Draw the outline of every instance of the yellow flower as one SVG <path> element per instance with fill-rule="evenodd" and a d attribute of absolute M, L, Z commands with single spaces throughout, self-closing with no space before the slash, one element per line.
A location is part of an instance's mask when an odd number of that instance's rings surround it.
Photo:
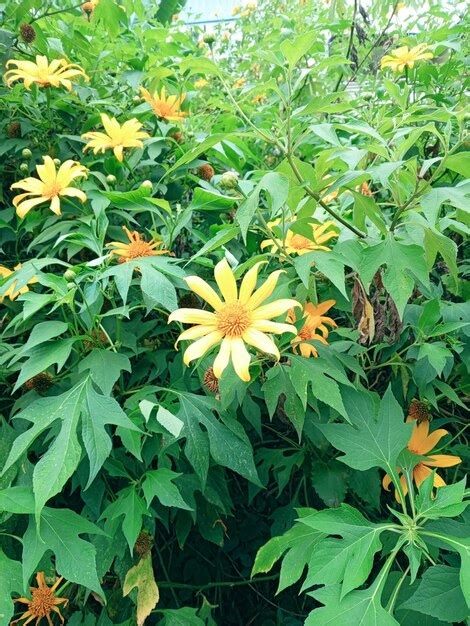
<path fill-rule="evenodd" d="M 17 288 L 17 282 L 13 281 L 10 285 L 6 291 L 0 298 L 0 303 L 3 302 L 4 298 L 8 298 L 13 301 L 15 299 L 20 295 L 28 291 L 29 291 L 27 284 L 20 288 Z M 14 267 L 14 270 L 10 270 L 4 266 L 0 265 L 0 278 L 4 279 L 12 275 L 16 271 L 20 270 L 22 266 L 21 262 Z M 37 278 L 33 277 L 32 279 L 28 281 L 28 284 L 32 284 L 37 282 Z"/>
<path fill-rule="evenodd" d="M 235 16 L 239 15 L 241 12 L 241 6 L 237 5 L 233 7 L 232 11 L 232 15 Z"/>
<path fill-rule="evenodd" d="M 282 246 L 288 254 L 293 254 L 302 255 L 315 250 L 330 251 L 330 248 L 324 244 L 332 238 L 338 237 L 338 232 L 334 230 L 326 230 L 331 226 L 335 225 L 333 221 L 327 221 L 322 224 L 309 224 L 312 230 L 312 237 L 308 238 L 302 235 L 295 233 L 291 230 L 288 230 L 283 241 L 279 238 L 264 240 L 261 244 L 261 249 L 271 246 L 271 253 L 275 253 L 279 250 L 279 246 Z M 280 219 L 268 223 L 268 227 L 276 226 L 280 223 Z"/>
<path fill-rule="evenodd" d="M 172 95 L 167 97 L 165 88 L 163 86 L 159 95 L 157 91 L 153 95 L 146 89 L 141 86 L 140 91 L 142 96 L 152 108 L 156 116 L 171 121 L 181 121 L 188 113 L 180 110 L 181 105 L 185 99 L 186 94 L 182 94 L 179 96 Z"/>
<path fill-rule="evenodd" d="M 137 147 L 142 148 L 143 144 L 142 140 L 149 137 L 148 133 L 141 130 L 142 125 L 136 118 L 126 121 L 121 126 L 115 118 L 111 118 L 105 114 L 101 114 L 102 123 L 106 132 L 89 132 L 82 135 L 83 139 L 89 140 L 83 150 L 93 149 L 94 155 L 99 152 L 103 153 L 108 149 L 112 149 L 118 161 L 123 162 L 123 148 Z"/>
<path fill-rule="evenodd" d="M 57 215 L 61 215 L 60 202 L 60 196 L 77 197 L 81 202 L 85 202 L 87 198 L 84 192 L 70 185 L 74 179 L 81 177 L 87 177 L 87 169 L 76 161 L 68 160 L 61 164 L 57 172 L 53 158 L 44 155 L 44 163 L 35 167 L 39 178 L 29 177 L 13 184 L 10 189 L 21 189 L 27 192 L 15 196 L 13 200 L 17 215 L 22 218 L 36 205 L 50 201 L 50 210 Z"/>
<path fill-rule="evenodd" d="M 413 68 L 415 63 L 420 60 L 433 59 L 433 53 L 425 51 L 430 47 L 426 44 L 420 44 L 410 49 L 406 46 L 400 47 L 392 51 L 391 54 L 383 56 L 381 60 L 381 70 L 389 66 L 394 72 L 399 72 L 403 71 L 405 67 Z"/>
<path fill-rule="evenodd" d="M 252 103 L 255 104 L 261 104 L 266 101 L 266 94 L 262 93 L 263 94 L 258 94 L 253 97 L 252 99 Z"/>
<path fill-rule="evenodd" d="M 152 240 L 149 242 L 145 241 L 139 233 L 135 231 L 131 231 L 123 225 L 123 229 L 130 243 L 119 242 L 117 241 L 106 244 L 112 249 L 110 254 L 119 256 L 119 263 L 127 262 L 133 259 L 143 257 L 170 254 L 170 251 L 165 249 L 158 249 L 163 245 L 163 241 Z"/>
<path fill-rule="evenodd" d="M 81 67 L 77 65 L 68 63 L 65 59 L 55 59 L 49 63 L 46 56 L 36 55 L 36 62 L 19 60 L 9 60 L 6 65 L 16 65 L 15 69 L 11 69 L 5 73 L 4 78 L 9 87 L 13 82 L 20 80 L 24 81 L 24 85 L 28 90 L 34 82 L 41 87 L 58 87 L 62 86 L 71 91 L 72 87 L 72 83 L 71 79 L 81 76 L 87 80 L 90 80 Z"/>
<path fill-rule="evenodd" d="M 35 625 L 39 624 L 43 617 L 46 617 L 49 625 L 52 626 L 51 614 L 54 613 L 58 615 L 62 624 L 64 624 L 64 620 L 59 607 L 61 605 L 67 605 L 68 599 L 55 596 L 55 591 L 63 579 L 62 577 L 58 578 L 52 587 L 48 587 L 45 581 L 44 572 L 38 572 L 36 576 L 37 587 L 30 587 L 31 598 L 21 597 L 15 600 L 16 601 L 27 605 L 28 609 L 16 620 L 11 622 L 11 626 L 23 620 L 27 620 L 23 624 L 23 626 L 35 620 Z"/>
<path fill-rule="evenodd" d="M 81 5 L 81 8 L 84 14 L 87 15 L 87 16 L 89 20 L 93 12 L 98 5 L 99 4 L 99 0 L 89 0 Z"/>
<path fill-rule="evenodd" d="M 274 271 L 260 287 L 256 289 L 258 271 L 263 262 L 257 263 L 245 275 L 238 291 L 235 277 L 225 258 L 217 264 L 214 271 L 215 280 L 222 295 L 222 300 L 211 286 L 197 276 L 190 276 L 185 279 L 190 289 L 204 300 L 213 308 L 214 312 L 197 309 L 178 309 L 169 316 L 169 322 L 177 321 L 196 325 L 181 333 L 177 341 L 198 339 L 186 349 L 183 358 L 185 365 L 201 357 L 215 345 L 220 344 L 220 349 L 213 365 L 213 370 L 216 378 L 220 378 L 230 359 L 237 375 L 244 381 L 250 381 L 249 366 L 251 357 L 244 344 L 248 344 L 260 351 L 280 358 L 279 350 L 274 342 L 266 333 L 281 334 L 287 332 L 296 333 L 295 327 L 289 324 L 270 321 L 294 307 L 301 305 L 293 299 L 280 299 L 266 304 L 262 304 L 272 293 L 283 270 Z"/>
<path fill-rule="evenodd" d="M 208 85 L 209 85 L 209 81 L 205 79 L 201 78 L 196 81 L 195 81 L 194 85 L 195 89 L 202 89 Z"/>
<path fill-rule="evenodd" d="M 413 470 L 413 479 L 418 488 L 422 483 L 433 471 L 429 468 L 438 467 L 444 468 L 455 466 L 461 462 L 461 457 L 450 455 L 436 454 L 428 455 L 437 444 L 441 438 L 449 433 L 444 429 L 438 429 L 429 434 L 429 421 L 426 419 L 420 422 L 416 422 L 413 429 L 411 437 L 407 446 L 408 450 L 417 455 L 428 457 L 416 465 Z M 446 485 L 445 481 L 435 472 L 433 486 L 436 487 L 441 487 Z M 388 491 L 392 482 L 389 475 L 385 475 L 382 482 L 383 488 Z M 400 481 L 404 495 L 408 493 L 408 488 L 405 476 L 402 474 Z M 397 500 L 399 499 L 396 491 L 395 496 Z M 402 469 L 398 468 L 398 472 L 402 473 Z"/>
<path fill-rule="evenodd" d="M 338 190 L 336 190 L 332 192 L 328 194 L 327 194 L 321 198 L 324 203 L 328 204 L 335 199 L 336 199 L 339 193 Z M 328 180 L 332 177 L 329 175 L 325 175 L 323 178 L 324 182 Z M 332 185 L 332 181 L 331 183 L 327 183 L 324 189 L 326 190 Z"/>
<path fill-rule="evenodd" d="M 238 78 L 233 85 L 234 90 L 235 89 L 242 88 L 246 83 L 246 78 L 242 77 Z"/>
<path fill-rule="evenodd" d="M 318 357 L 317 349 L 307 341 L 317 340 L 326 345 L 328 345 L 327 339 L 329 331 L 326 325 L 336 328 L 337 326 L 333 319 L 324 315 L 337 302 L 333 300 L 328 300 L 316 305 L 308 302 L 304 307 L 304 315 L 303 317 L 304 323 L 298 334 L 291 342 L 294 352 L 299 351 L 302 356 L 307 358 L 311 356 Z M 288 321 L 295 323 L 295 314 L 292 309 L 288 315 Z M 321 334 L 316 333 L 318 329 Z"/>

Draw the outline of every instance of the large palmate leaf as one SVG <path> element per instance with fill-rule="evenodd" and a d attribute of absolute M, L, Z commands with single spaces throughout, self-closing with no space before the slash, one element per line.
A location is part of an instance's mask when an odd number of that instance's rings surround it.
<path fill-rule="evenodd" d="M 301 523 L 323 533 L 341 537 L 341 539 L 333 538 L 328 538 L 315 547 L 309 563 L 308 575 L 303 585 L 303 589 L 320 584 L 331 585 L 341 582 L 340 593 L 341 599 L 352 590 L 358 587 L 367 580 L 372 568 L 375 556 L 382 546 L 380 539 L 381 534 L 388 529 L 393 528 L 391 524 L 375 524 L 369 521 L 356 509 L 346 504 L 342 504 L 339 508 L 322 510 L 300 519 Z"/>
<path fill-rule="evenodd" d="M 15 593 L 21 594 L 22 590 L 22 570 L 21 563 L 7 557 L 0 548 L 0 626 L 8 626 L 14 611 L 14 605 L 10 594 Z"/>
<path fill-rule="evenodd" d="M 390 474 L 394 474 L 398 455 L 406 446 L 411 435 L 412 425 L 404 422 L 403 412 L 389 387 L 379 404 L 376 394 L 359 391 L 345 387 L 341 393 L 350 424 L 321 424 L 317 426 L 333 446 L 345 454 L 338 459 L 357 470 L 365 470 L 375 467 L 380 467 Z"/>
<path fill-rule="evenodd" d="M 132 554 L 137 538 L 142 528 L 142 520 L 144 516 L 149 516 L 150 514 L 144 501 L 138 492 L 136 486 L 130 486 L 118 492 L 116 499 L 106 508 L 101 517 L 104 519 L 112 520 L 123 516 L 122 525 L 122 531 L 127 541 L 130 553 Z"/>

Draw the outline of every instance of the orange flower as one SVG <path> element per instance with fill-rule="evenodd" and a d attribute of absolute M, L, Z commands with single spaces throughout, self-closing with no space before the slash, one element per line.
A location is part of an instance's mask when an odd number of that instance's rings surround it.
<path fill-rule="evenodd" d="M 291 342 L 294 352 L 300 351 L 300 355 L 307 358 L 311 356 L 318 357 L 318 353 L 316 347 L 306 342 L 317 340 L 328 346 L 327 338 L 330 333 L 326 325 L 336 329 L 337 325 L 333 319 L 323 315 L 337 302 L 333 300 L 328 300 L 316 305 L 309 303 L 305 304 L 304 309 L 304 324 L 295 338 Z M 295 323 L 295 314 L 292 309 L 288 315 L 288 322 Z M 317 334 L 318 329 L 321 334 Z"/>
<path fill-rule="evenodd" d="M 49 626 L 54 626 L 51 617 L 52 612 L 57 614 L 62 624 L 64 624 L 64 619 L 58 606 L 61 605 L 67 605 L 68 599 L 54 596 L 56 589 L 63 579 L 62 577 L 58 578 L 51 588 L 47 586 L 45 580 L 44 572 L 38 572 L 36 575 L 37 587 L 30 587 L 32 598 L 21 597 L 15 600 L 16 601 L 27 605 L 28 609 L 16 620 L 11 622 L 11 626 L 25 619 L 23 626 L 35 620 L 35 624 L 38 625 L 42 618 L 46 617 Z"/>
<path fill-rule="evenodd" d="M 453 455 L 434 454 L 429 456 L 428 454 L 448 432 L 444 429 L 438 429 L 429 434 L 429 420 L 424 420 L 415 424 L 407 447 L 409 451 L 417 455 L 428 457 L 420 462 L 413 468 L 413 479 L 418 488 L 422 483 L 432 472 L 432 467 L 451 467 L 456 465 L 461 462 L 461 458 Z M 434 475 L 434 487 L 438 488 L 446 485 L 445 481 L 436 473 Z M 405 496 L 408 491 L 408 487 L 401 468 L 397 469 L 402 474 L 400 482 Z M 390 475 L 385 475 L 382 482 L 383 488 L 388 491 L 390 487 L 391 481 Z M 395 490 L 395 497 L 398 501 L 398 495 Z"/>
<path fill-rule="evenodd" d="M 157 91 L 153 95 L 146 89 L 141 86 L 140 91 L 142 96 L 152 108 L 156 116 L 171 121 L 181 121 L 188 114 L 180 110 L 181 105 L 186 97 L 186 93 L 179 96 L 172 95 L 167 97 L 165 87 L 163 87 L 159 95 Z"/>
<path fill-rule="evenodd" d="M 119 242 L 117 241 L 108 243 L 108 247 L 112 248 L 110 255 L 114 254 L 119 256 L 119 262 L 124 263 L 136 258 L 151 256 L 158 256 L 168 254 L 170 254 L 170 251 L 165 249 L 155 249 L 157 248 L 161 248 L 163 241 L 152 240 L 148 242 L 144 240 L 140 234 L 135 231 L 131 231 L 123 225 L 123 229 L 128 238 L 130 243 Z"/>

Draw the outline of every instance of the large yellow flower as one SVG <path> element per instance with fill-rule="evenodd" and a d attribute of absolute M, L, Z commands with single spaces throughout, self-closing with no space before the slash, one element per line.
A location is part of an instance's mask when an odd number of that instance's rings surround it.
<path fill-rule="evenodd" d="M 329 332 L 327 325 L 336 328 L 337 324 L 333 319 L 324 315 L 330 308 L 336 304 L 335 300 L 328 300 L 316 305 L 309 303 L 305 304 L 304 308 L 303 325 L 295 338 L 291 342 L 294 352 L 299 351 L 302 356 L 307 358 L 311 356 L 318 357 L 318 352 L 314 345 L 306 342 L 314 340 L 320 341 L 322 344 L 328 345 L 327 339 Z M 295 313 L 292 309 L 288 315 L 288 321 L 295 323 Z M 321 334 L 317 333 L 318 329 Z"/>
<path fill-rule="evenodd" d="M 123 225 L 123 229 L 129 240 L 129 243 L 126 243 L 117 241 L 108 243 L 108 247 L 112 248 L 111 255 L 116 254 L 119 258 L 119 262 L 123 263 L 137 258 L 170 254 L 170 251 L 165 249 L 158 249 L 163 245 L 163 241 L 152 240 L 149 242 L 144 240 L 140 234 L 135 231 L 131 231 Z"/>
<path fill-rule="evenodd" d="M 381 70 L 389 66 L 394 72 L 399 72 L 403 71 L 405 67 L 413 68 L 415 63 L 420 60 L 433 59 L 433 54 L 426 50 L 430 47 L 426 44 L 420 44 L 410 49 L 406 46 L 399 47 L 391 52 L 391 54 L 383 56 L 381 60 Z"/>
<path fill-rule="evenodd" d="M 89 140 L 83 150 L 93 149 L 94 155 L 99 152 L 103 153 L 108 149 L 112 149 L 118 161 L 123 162 L 123 149 L 134 147 L 142 148 L 143 144 L 142 139 L 148 138 L 149 134 L 141 130 L 142 125 L 135 117 L 121 124 L 114 118 L 110 118 L 107 114 L 101 114 L 102 123 L 106 132 L 98 132 L 94 131 L 83 134 L 81 138 Z"/>
<path fill-rule="evenodd" d="M 10 65 L 16 65 L 15 69 L 11 69 L 5 73 L 4 78 L 9 87 L 13 82 L 20 80 L 24 81 L 24 85 L 28 90 L 34 82 L 41 87 L 58 87 L 62 86 L 71 91 L 72 87 L 72 79 L 81 76 L 87 80 L 89 80 L 83 69 L 77 65 L 68 63 L 65 59 L 55 59 L 49 63 L 46 56 L 36 55 L 36 62 L 20 60 L 11 60 L 7 62 L 7 67 Z"/>
<path fill-rule="evenodd" d="M 302 255 L 317 250 L 330 251 L 330 248 L 324 244 L 333 238 L 338 237 L 338 232 L 334 230 L 328 230 L 331 226 L 335 226 L 334 221 L 327 221 L 322 224 L 309 224 L 312 230 L 312 234 L 311 239 L 296 233 L 288 229 L 284 240 L 277 238 L 264 240 L 261 244 L 261 250 L 270 246 L 272 254 L 279 250 L 279 246 L 283 247 L 288 254 L 293 254 Z M 277 219 L 267 225 L 272 226 L 278 226 L 281 220 Z"/>
<path fill-rule="evenodd" d="M 83 203 L 87 198 L 84 192 L 70 185 L 74 179 L 81 177 L 87 177 L 87 169 L 76 161 L 68 160 L 61 164 L 57 172 L 53 158 L 44 155 L 44 163 L 35 167 L 40 178 L 29 177 L 13 184 L 10 189 L 21 189 L 27 192 L 15 196 L 13 200 L 17 215 L 22 218 L 36 205 L 50 201 L 50 208 L 53 213 L 60 215 L 60 196 L 76 197 Z"/>
<path fill-rule="evenodd" d="M 27 609 L 18 619 L 11 622 L 11 626 L 25 619 L 23 626 L 35 620 L 35 625 L 39 624 L 45 616 L 49 625 L 52 626 L 51 615 L 54 613 L 59 616 L 61 623 L 64 624 L 64 619 L 61 613 L 59 606 L 68 604 L 68 599 L 54 595 L 63 578 L 59 577 L 51 587 L 46 584 L 44 572 L 40 572 L 36 574 L 37 587 L 30 587 L 31 598 L 21 597 L 15 600 L 16 601 L 27 605 Z"/>
<path fill-rule="evenodd" d="M 179 96 L 172 95 L 167 97 L 165 87 L 162 87 L 160 95 L 157 91 L 153 95 L 146 89 L 141 86 L 140 91 L 142 96 L 152 108 L 157 117 L 171 121 L 181 121 L 188 113 L 180 110 L 181 105 L 187 94 L 182 94 Z"/>
<path fill-rule="evenodd" d="M 426 419 L 420 422 L 416 422 L 413 429 L 411 437 L 407 446 L 408 450 L 417 455 L 427 457 L 426 459 L 419 462 L 413 469 L 413 479 L 418 487 L 432 472 L 432 467 L 440 467 L 442 468 L 455 466 L 461 462 L 461 458 L 453 455 L 435 454 L 428 455 L 437 444 L 441 438 L 449 433 L 444 429 L 437 429 L 429 434 L 429 421 Z M 433 486 L 436 487 L 441 487 L 446 485 L 445 481 L 435 472 Z M 389 475 L 385 475 L 381 485 L 388 491 L 392 482 Z M 408 488 L 405 476 L 402 474 L 400 481 L 404 495 L 408 493 Z M 399 499 L 396 491 L 395 496 L 397 500 Z M 397 471 L 401 472 L 400 467 Z"/>
<path fill-rule="evenodd" d="M 238 291 L 235 277 L 225 258 L 216 265 L 214 272 L 215 280 L 222 295 L 222 299 L 211 286 L 197 276 L 186 277 L 186 282 L 191 290 L 206 301 L 213 308 L 214 312 L 197 309 L 178 309 L 169 316 L 169 322 L 177 321 L 196 325 L 181 333 L 177 341 L 198 339 L 186 349 L 183 359 L 186 365 L 202 356 L 215 345 L 222 344 L 213 365 L 214 375 L 219 379 L 231 359 L 236 373 L 244 381 L 250 381 L 249 366 L 251 357 L 244 344 L 248 344 L 260 351 L 280 358 L 279 350 L 273 340 L 265 333 L 280 334 L 287 332 L 296 333 L 295 327 L 289 324 L 270 321 L 294 307 L 301 307 L 299 303 L 292 299 L 280 299 L 266 304 L 262 304 L 272 293 L 283 270 L 274 271 L 257 290 L 256 285 L 259 268 L 262 262 L 255 265 L 246 273 Z"/>
<path fill-rule="evenodd" d="M 10 285 L 0 298 L 0 302 L 1 304 L 6 297 L 13 301 L 20 295 L 30 290 L 27 285 L 17 288 L 17 282 L 15 279 Z M 0 278 L 4 279 L 12 275 L 16 271 L 20 270 L 22 268 L 22 264 L 20 263 L 14 267 L 14 270 L 10 270 L 4 266 L 0 265 Z M 32 284 L 37 282 L 37 278 L 35 277 L 28 281 L 28 284 Z"/>

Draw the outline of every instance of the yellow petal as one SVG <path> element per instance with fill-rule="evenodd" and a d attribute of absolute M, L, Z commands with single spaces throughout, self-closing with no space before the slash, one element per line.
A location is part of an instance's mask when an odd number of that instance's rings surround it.
<path fill-rule="evenodd" d="M 210 325 L 216 325 L 217 319 L 214 313 L 198 309 L 182 308 L 171 313 L 168 319 L 168 322 L 178 321 L 184 323 Z"/>
<path fill-rule="evenodd" d="M 224 259 L 215 266 L 214 272 L 214 276 L 221 293 L 226 303 L 237 301 L 237 287 L 234 275 L 226 259 Z"/>
<path fill-rule="evenodd" d="M 218 311 L 224 306 L 220 298 L 215 291 L 207 282 L 200 278 L 196 276 L 190 276 L 185 279 L 188 286 L 191 290 L 211 305 L 214 309 L 214 310 Z"/>
<path fill-rule="evenodd" d="M 256 309 L 264 301 L 271 295 L 275 288 L 280 275 L 285 272 L 283 270 L 278 270 L 271 273 L 267 279 L 253 294 L 250 298 L 247 303 L 247 307 L 251 310 Z"/>
<path fill-rule="evenodd" d="M 252 323 L 251 327 L 262 332 L 266 332 L 276 334 L 282 334 L 287 332 L 295 334 L 297 333 L 295 326 L 288 324 L 276 322 L 265 320 L 259 320 Z"/>
<path fill-rule="evenodd" d="M 274 355 L 278 361 L 280 357 L 279 350 L 274 342 L 267 335 L 260 331 L 253 328 L 249 328 L 243 333 L 242 338 L 245 342 L 254 347 L 258 350 L 265 353 Z"/>
<path fill-rule="evenodd" d="M 262 261 L 257 263 L 247 271 L 243 279 L 240 287 L 239 300 L 242 304 L 246 304 L 251 296 L 256 286 L 259 268 L 261 265 L 266 263 L 266 261 Z"/>
<path fill-rule="evenodd" d="M 290 309 L 296 307 L 301 307 L 300 303 L 292 299 L 279 299 L 268 304 L 257 308 L 251 314 L 253 320 L 268 320 L 274 317 L 276 317 L 286 312 Z"/>
<path fill-rule="evenodd" d="M 250 356 L 242 339 L 240 338 L 235 338 L 231 340 L 231 359 L 236 373 L 243 381 L 248 382 L 250 379 L 249 368 L 250 360 Z"/>
<path fill-rule="evenodd" d="M 220 331 L 214 330 L 193 343 L 186 350 L 183 357 L 183 360 L 186 366 L 192 361 L 201 357 L 212 347 L 222 340 L 223 335 Z"/>
<path fill-rule="evenodd" d="M 214 375 L 219 379 L 226 368 L 229 362 L 230 355 L 231 351 L 231 339 L 226 337 L 222 341 L 220 349 L 214 361 L 213 366 Z"/>
<path fill-rule="evenodd" d="M 216 330 L 216 326 L 204 325 L 200 324 L 192 327 L 182 332 L 179 336 L 175 345 L 175 348 L 179 342 L 185 340 L 192 340 L 197 339 L 212 332 Z"/>

